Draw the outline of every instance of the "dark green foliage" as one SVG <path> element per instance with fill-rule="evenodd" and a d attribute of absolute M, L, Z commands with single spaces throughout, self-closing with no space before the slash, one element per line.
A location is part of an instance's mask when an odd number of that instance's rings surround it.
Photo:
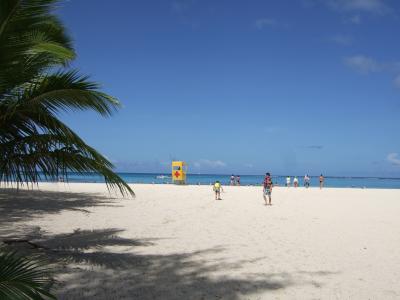
<path fill-rule="evenodd" d="M 103 156 L 88 145 L 66 125 L 58 119 L 58 115 L 61 111 L 92 110 L 106 117 L 110 115 L 121 106 L 118 100 L 100 91 L 98 84 L 89 81 L 87 77 L 81 76 L 75 71 L 62 71 L 75 56 L 71 42 L 62 24 L 52 12 L 57 0 L 0 0 L 0 182 L 16 182 L 20 184 L 37 182 L 42 174 L 46 179 L 55 180 L 60 176 L 67 177 L 69 171 L 81 173 L 88 172 L 96 172 L 102 174 L 109 188 L 116 188 L 123 194 L 133 195 L 131 188 L 116 174 L 112 171 L 113 165 Z"/>
<path fill-rule="evenodd" d="M 0 299 L 11 299 L 15 300 L 36 299 L 56 299 L 50 292 L 50 288 L 53 282 L 53 281 L 49 275 L 48 263 L 38 257 L 26 257 L 18 255 L 16 252 L 7 250 L 0 248 Z"/>

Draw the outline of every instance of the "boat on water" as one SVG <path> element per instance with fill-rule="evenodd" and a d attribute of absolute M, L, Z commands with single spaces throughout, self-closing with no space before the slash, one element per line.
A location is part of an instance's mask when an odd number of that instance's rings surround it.
<path fill-rule="evenodd" d="M 167 179 L 172 177 L 165 175 L 164 175 L 158 175 L 157 174 L 156 179 Z"/>

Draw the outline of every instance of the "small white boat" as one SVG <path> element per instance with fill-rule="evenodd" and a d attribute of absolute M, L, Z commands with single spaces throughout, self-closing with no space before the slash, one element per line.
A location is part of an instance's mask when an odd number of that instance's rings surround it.
<path fill-rule="evenodd" d="M 171 178 L 169 176 L 163 175 L 159 175 L 155 177 L 158 179 L 162 179 Z"/>

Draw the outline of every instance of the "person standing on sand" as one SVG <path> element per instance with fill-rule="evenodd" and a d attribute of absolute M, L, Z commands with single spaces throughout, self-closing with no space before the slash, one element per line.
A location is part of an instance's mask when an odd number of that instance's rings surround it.
<path fill-rule="evenodd" d="M 222 190 L 222 186 L 220 182 L 218 181 L 216 181 L 213 186 L 213 189 L 215 193 L 215 200 L 221 200 L 220 194 L 223 189 Z"/>
<path fill-rule="evenodd" d="M 299 187 L 298 186 L 298 180 L 297 176 L 295 176 L 293 182 L 295 188 Z"/>
<path fill-rule="evenodd" d="M 270 173 L 266 173 L 266 175 L 263 184 L 263 195 L 265 203 L 265 205 L 272 205 L 271 201 L 272 201 L 271 197 L 272 191 L 272 187 L 273 185 Z M 269 201 L 267 203 L 267 196 Z"/>
<path fill-rule="evenodd" d="M 236 185 L 240 186 L 240 177 L 238 174 L 236 177 Z"/>
<path fill-rule="evenodd" d="M 319 177 L 319 182 L 320 188 L 321 190 L 324 184 L 324 176 L 321 174 Z"/>
<path fill-rule="evenodd" d="M 235 185 L 235 176 L 232 174 L 230 178 L 230 184 L 231 186 Z"/>
<path fill-rule="evenodd" d="M 291 183 L 291 179 L 290 176 L 287 176 L 286 179 L 286 186 L 289 187 L 290 187 Z"/>
<path fill-rule="evenodd" d="M 310 185 L 310 178 L 307 173 L 304 177 L 304 185 L 307 189 Z"/>

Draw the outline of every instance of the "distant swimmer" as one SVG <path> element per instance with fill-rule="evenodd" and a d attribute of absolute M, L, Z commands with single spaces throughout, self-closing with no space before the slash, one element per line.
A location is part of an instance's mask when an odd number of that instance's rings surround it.
<path fill-rule="evenodd" d="M 218 181 L 217 180 L 214 184 L 213 189 L 215 193 L 215 200 L 221 200 L 220 194 L 223 189 L 222 190 L 222 186 L 220 182 Z"/>
<path fill-rule="evenodd" d="M 291 183 L 291 179 L 290 176 L 287 176 L 286 179 L 286 186 L 289 187 L 290 187 Z"/>
<path fill-rule="evenodd" d="M 299 187 L 298 186 L 298 180 L 297 176 L 295 176 L 293 182 L 295 188 Z"/>
<path fill-rule="evenodd" d="M 271 197 L 273 184 L 272 181 L 270 173 L 266 173 L 266 174 L 263 185 L 263 195 L 265 203 L 265 205 L 272 205 L 271 201 L 272 201 Z M 268 203 L 267 200 L 267 196 L 268 198 Z"/>
<path fill-rule="evenodd" d="M 304 177 L 304 185 L 307 189 L 310 185 L 310 178 L 308 174 L 307 173 Z"/>
<path fill-rule="evenodd" d="M 321 190 L 324 184 L 324 176 L 321 174 L 319 177 L 319 182 L 320 188 Z"/>

